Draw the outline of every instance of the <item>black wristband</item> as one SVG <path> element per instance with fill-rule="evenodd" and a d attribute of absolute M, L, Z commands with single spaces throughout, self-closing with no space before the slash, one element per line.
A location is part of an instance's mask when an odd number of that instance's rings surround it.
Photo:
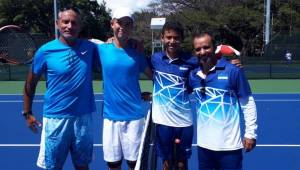
<path fill-rule="evenodd" d="M 30 115 L 32 115 L 32 111 L 30 111 L 26 112 L 22 111 L 22 115 L 26 118 Z"/>

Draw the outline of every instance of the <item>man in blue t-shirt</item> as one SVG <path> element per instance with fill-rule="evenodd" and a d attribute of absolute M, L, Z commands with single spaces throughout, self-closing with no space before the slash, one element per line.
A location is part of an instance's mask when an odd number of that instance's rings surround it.
<path fill-rule="evenodd" d="M 178 22 L 166 22 L 162 28 L 161 39 L 165 49 L 164 51 L 155 53 L 151 58 L 151 63 L 154 75 L 153 79 L 154 85 L 152 99 L 153 99 L 152 108 L 152 117 L 153 121 L 156 125 L 156 137 L 155 141 L 158 154 L 163 159 L 163 169 L 172 169 L 177 167 L 180 169 L 187 169 L 187 160 L 191 155 L 191 150 L 193 134 L 193 120 L 187 87 L 188 77 L 190 72 L 197 64 L 197 58 L 193 57 L 190 53 L 183 52 L 180 45 L 184 38 L 184 31 L 182 25 Z"/>
<path fill-rule="evenodd" d="M 113 14 L 111 22 L 111 27 L 114 35 L 113 42 L 99 45 L 98 48 L 102 70 L 103 79 L 104 99 L 103 118 L 104 116 L 103 131 L 103 144 L 104 160 L 107 162 L 110 169 L 120 169 L 123 157 L 127 162 L 129 169 L 134 169 L 138 155 L 142 132 L 144 127 L 145 112 L 143 112 L 142 108 L 141 92 L 139 84 L 139 76 L 142 71 L 150 77 L 152 76 L 151 71 L 147 64 L 145 56 L 134 49 L 131 46 L 128 42 L 133 28 L 133 23 L 132 12 L 126 8 L 118 8 Z"/>
<path fill-rule="evenodd" d="M 244 74 L 243 70 L 231 64 L 224 58 L 218 59 L 214 53 L 215 49 L 215 42 L 213 36 L 206 31 L 194 37 L 194 49 L 199 61 L 199 66 L 190 73 L 189 84 L 193 89 L 195 93 L 197 117 L 197 137 L 199 169 L 203 170 L 218 169 L 242 170 L 242 147 L 246 152 L 250 151 L 255 147 L 257 134 L 256 135 L 257 126 L 256 122 L 257 118 L 256 108 L 249 84 Z M 240 113 L 243 113 L 245 124 L 245 132 L 244 137 L 242 140 L 240 129 Z"/>
<path fill-rule="evenodd" d="M 62 169 L 67 156 L 70 151 L 73 163 L 77 170 L 88 170 L 88 166 L 92 159 L 93 145 L 92 118 L 92 114 L 95 110 L 95 104 L 92 85 L 92 69 L 93 61 L 97 56 L 97 47 L 91 42 L 77 38 L 81 27 L 81 21 L 78 10 L 72 8 L 61 10 L 58 15 L 57 26 L 60 33 L 60 37 L 43 45 L 36 53 L 24 87 L 24 107 L 23 115 L 26 120 L 29 127 L 33 132 L 37 133 L 37 126 L 41 126 L 40 122 L 36 120 L 32 113 L 32 104 L 37 84 L 42 74 L 46 79 L 46 84 L 47 88 L 44 99 L 43 116 L 43 125 L 41 139 L 40 151 L 37 163 L 39 167 L 47 169 Z"/>

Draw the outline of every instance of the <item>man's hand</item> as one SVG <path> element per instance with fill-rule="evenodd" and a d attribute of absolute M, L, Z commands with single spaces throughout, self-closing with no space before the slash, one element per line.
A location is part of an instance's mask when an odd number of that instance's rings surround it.
<path fill-rule="evenodd" d="M 148 92 L 142 92 L 141 97 L 144 101 L 151 101 L 152 99 L 152 93 Z"/>
<path fill-rule="evenodd" d="M 37 120 L 36 119 L 31 113 L 29 116 L 28 114 L 25 118 L 27 123 L 27 125 L 34 133 L 38 133 L 37 125 L 39 127 L 41 127 L 41 123 Z"/>
<path fill-rule="evenodd" d="M 113 43 L 114 39 L 114 37 L 111 37 L 107 39 L 105 43 Z"/>
<path fill-rule="evenodd" d="M 237 50 L 231 46 L 230 45 L 226 45 L 220 44 L 222 45 L 218 45 L 216 49 L 215 53 L 217 57 L 226 56 L 240 56 L 241 53 Z"/>
<path fill-rule="evenodd" d="M 256 139 L 250 139 L 245 137 L 243 142 L 245 151 L 248 152 L 249 152 L 255 148 L 256 144 Z"/>
<path fill-rule="evenodd" d="M 240 60 L 241 59 L 235 58 L 237 59 L 232 59 L 231 62 L 231 64 L 233 64 L 240 68 L 243 68 L 243 66 Z"/>

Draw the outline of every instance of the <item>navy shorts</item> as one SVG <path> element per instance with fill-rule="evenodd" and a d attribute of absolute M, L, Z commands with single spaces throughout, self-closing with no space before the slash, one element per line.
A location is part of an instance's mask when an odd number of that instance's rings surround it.
<path fill-rule="evenodd" d="M 192 144 L 193 132 L 193 126 L 185 127 L 172 127 L 159 124 L 156 124 L 156 138 L 155 143 L 156 145 L 156 149 L 158 156 L 162 158 L 162 160 L 172 160 L 174 153 L 175 148 L 176 146 L 176 151 L 177 159 L 180 160 L 185 160 L 189 158 L 190 158 L 192 152 L 191 148 Z M 177 146 L 173 145 L 175 144 L 175 139 L 180 139 L 180 142 Z"/>
<path fill-rule="evenodd" d="M 214 151 L 200 147 L 196 147 L 198 148 L 198 154 L 199 170 L 213 170 L 217 169 L 224 170 L 241 170 L 242 168 L 242 159 L 243 161 L 242 149 L 235 150 L 229 151 Z"/>

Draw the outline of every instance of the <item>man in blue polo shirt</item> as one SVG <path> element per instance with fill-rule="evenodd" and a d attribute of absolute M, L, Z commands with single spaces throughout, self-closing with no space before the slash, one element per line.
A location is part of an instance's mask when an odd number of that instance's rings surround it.
<path fill-rule="evenodd" d="M 58 15 L 57 25 L 60 33 L 60 37 L 43 45 L 36 53 L 24 87 L 24 108 L 23 115 L 29 127 L 33 132 L 37 132 L 37 126 L 42 125 L 35 118 L 32 113 L 32 104 L 36 87 L 40 77 L 45 75 L 47 88 L 44 99 L 43 116 L 43 126 L 41 138 L 40 152 L 37 163 L 38 166 L 49 170 L 61 170 L 69 152 L 71 153 L 73 164 L 77 170 L 88 170 L 88 166 L 92 159 L 93 145 L 92 118 L 92 114 L 95 110 L 95 104 L 92 86 L 92 70 L 93 60 L 98 56 L 96 45 L 86 40 L 77 39 L 81 28 L 81 20 L 78 10 L 71 8 L 61 10 Z"/>
<path fill-rule="evenodd" d="M 123 157 L 127 162 L 129 169 L 134 170 L 138 154 L 142 133 L 144 126 L 145 112 L 143 112 L 142 107 L 141 92 L 139 84 L 139 76 L 141 72 L 144 72 L 151 77 L 152 76 L 151 71 L 148 66 L 144 55 L 140 53 L 129 44 L 129 41 L 133 27 L 133 21 L 131 9 L 126 8 L 118 8 L 113 13 L 111 24 L 112 30 L 114 35 L 112 43 L 103 44 L 98 46 L 102 68 L 103 79 L 104 99 L 103 118 L 104 116 L 103 131 L 103 144 L 104 160 L 107 162 L 110 169 L 120 169 Z"/>
<path fill-rule="evenodd" d="M 163 169 L 167 170 L 175 166 L 181 169 L 187 169 L 187 159 L 190 158 L 193 133 L 193 122 L 191 108 L 188 95 L 187 82 L 190 70 L 197 65 L 197 59 L 190 54 L 182 51 L 180 45 L 184 38 L 184 31 L 182 25 L 177 22 L 166 22 L 162 28 L 161 39 L 165 49 L 164 51 L 153 54 L 151 61 L 154 77 L 153 76 L 154 86 L 153 92 L 152 117 L 153 121 L 156 125 L 156 146 L 158 154 L 163 159 Z M 176 159 L 175 157 L 174 145 L 177 145 L 176 154 Z"/>
<path fill-rule="evenodd" d="M 196 100 L 197 120 L 197 141 L 198 149 L 199 169 L 204 170 L 219 169 L 242 170 L 242 147 L 246 152 L 250 151 L 255 147 L 257 134 L 256 135 L 257 126 L 256 121 L 257 117 L 256 108 L 249 84 L 244 74 L 243 70 L 231 64 L 223 58 L 218 60 L 214 53 L 215 49 L 215 44 L 213 36 L 206 32 L 204 32 L 195 36 L 193 44 L 195 52 L 199 60 L 199 67 L 194 70 L 190 73 L 189 83 L 192 87 L 195 93 Z M 240 113 L 243 113 L 245 121 L 245 132 L 244 137 L 242 140 L 240 129 Z"/>

